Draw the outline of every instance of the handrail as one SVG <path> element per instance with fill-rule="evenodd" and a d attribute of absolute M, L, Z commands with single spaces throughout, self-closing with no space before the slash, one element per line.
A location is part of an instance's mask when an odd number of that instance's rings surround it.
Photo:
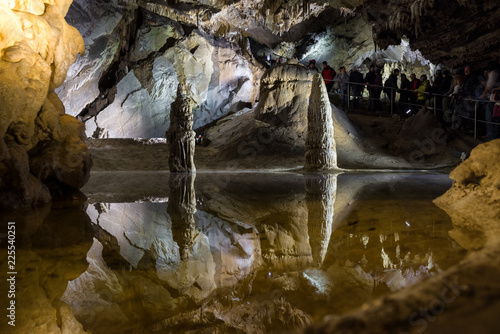
<path fill-rule="evenodd" d="M 349 81 L 345 82 L 340 82 L 333 80 L 324 79 L 325 81 L 336 82 L 340 84 L 347 84 L 347 97 L 348 95 L 347 103 L 349 109 L 349 103 L 352 96 L 350 93 L 350 87 L 353 85 L 359 86 L 363 86 L 363 89 L 370 87 L 380 88 L 382 92 L 384 92 L 388 97 L 388 94 L 383 90 L 387 89 L 394 90 L 398 93 L 404 92 L 413 93 L 422 93 L 428 95 L 427 99 L 431 99 L 434 97 L 452 97 L 449 95 L 430 92 L 421 92 L 414 90 L 408 90 L 392 87 L 384 87 L 384 86 L 361 83 Z M 460 114 L 460 118 L 474 121 L 474 138 L 477 139 L 477 123 L 491 124 L 500 126 L 500 123 L 491 121 L 481 120 L 477 119 L 477 111 L 479 103 L 498 103 L 497 101 L 493 101 L 485 99 L 484 100 L 464 97 L 460 97 L 460 101 L 466 101 L 475 103 L 474 110 L 474 118 L 467 117 Z M 428 108 L 432 108 L 434 111 L 435 116 L 437 111 L 437 110 L 446 111 L 441 108 L 437 108 L 436 99 L 434 99 L 434 107 L 429 106 Z M 408 106 L 422 107 L 422 105 L 408 102 L 403 103 Z M 391 105 L 391 116 L 393 113 L 394 101 Z M 374 100 L 383 100 L 381 99 L 371 98 Z M 370 100 L 370 97 L 367 98 Z"/>

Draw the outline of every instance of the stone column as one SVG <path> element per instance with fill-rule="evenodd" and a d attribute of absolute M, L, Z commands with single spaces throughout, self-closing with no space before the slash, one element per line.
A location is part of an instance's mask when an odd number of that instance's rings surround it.
<path fill-rule="evenodd" d="M 187 259 L 191 253 L 198 232 L 195 226 L 194 214 L 196 213 L 196 199 L 194 186 L 195 174 L 187 173 L 180 173 L 178 174 L 171 174 L 169 180 L 169 200 L 167 210 L 172 222 L 172 232 L 174 241 L 178 244 L 181 261 Z"/>
<path fill-rule="evenodd" d="M 326 255 L 331 236 L 334 217 L 334 209 L 337 185 L 337 174 L 327 174 L 325 175 L 311 175 L 307 176 L 305 185 L 306 191 L 306 201 L 308 212 L 308 231 L 313 260 L 315 265 L 321 267 Z"/>
<path fill-rule="evenodd" d="M 170 126 L 166 134 L 167 139 L 170 151 L 169 158 L 169 166 L 170 172 L 183 172 L 196 173 L 194 161 L 195 143 L 195 133 L 192 129 L 193 123 L 192 108 L 194 101 L 188 95 L 187 89 L 184 84 L 179 83 L 178 87 L 176 100 L 171 104 L 170 117 Z"/>
<path fill-rule="evenodd" d="M 313 78 L 308 110 L 308 130 L 306 144 L 305 164 L 304 168 L 308 170 L 324 170 L 335 169 L 337 166 L 337 159 L 333 125 L 332 112 L 328 95 L 324 81 L 318 72 Z"/>

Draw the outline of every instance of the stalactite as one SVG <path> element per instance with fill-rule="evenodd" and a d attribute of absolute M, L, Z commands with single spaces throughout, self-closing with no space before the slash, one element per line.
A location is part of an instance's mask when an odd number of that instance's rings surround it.
<path fill-rule="evenodd" d="M 349 16 L 352 17 L 356 16 L 355 15 L 355 9 L 351 9 L 344 7 L 340 7 L 339 9 L 342 16 L 346 17 L 345 18 Z"/>
<path fill-rule="evenodd" d="M 414 23 L 415 29 L 415 35 L 418 37 L 420 30 L 421 32 L 421 27 L 420 18 L 426 13 L 427 9 L 433 9 L 434 7 L 434 0 L 416 0 L 410 5 L 411 17 L 411 22 Z"/>

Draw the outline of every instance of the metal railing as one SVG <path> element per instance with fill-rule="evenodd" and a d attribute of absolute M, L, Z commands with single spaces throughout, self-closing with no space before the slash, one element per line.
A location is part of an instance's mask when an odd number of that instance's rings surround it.
<path fill-rule="evenodd" d="M 385 102 L 387 108 L 387 101 L 389 101 L 390 107 L 390 114 L 394 115 L 394 105 L 400 101 L 396 101 L 396 93 L 406 92 L 409 94 L 418 94 L 418 93 L 427 95 L 425 102 L 432 100 L 433 105 L 429 106 L 425 104 L 419 104 L 408 102 L 402 102 L 405 106 L 422 108 L 425 105 L 428 109 L 432 109 L 436 117 L 438 111 L 446 112 L 449 109 L 438 108 L 437 104 L 438 102 L 436 97 L 451 98 L 448 95 L 429 92 L 421 92 L 413 90 L 403 90 L 392 87 L 386 87 L 378 85 L 369 85 L 370 88 L 379 88 L 386 97 Z M 458 115 L 460 118 L 469 120 L 474 122 L 473 130 L 475 139 L 477 139 L 477 129 L 478 123 L 489 124 L 500 126 L 500 123 L 478 119 L 478 111 L 480 104 L 492 103 L 496 103 L 495 101 L 474 99 L 470 98 L 461 98 L 460 102 L 474 102 L 474 116 L 473 118 L 462 115 Z M 363 99 L 363 94 L 360 96 L 355 96 L 351 94 L 352 85 L 363 86 L 362 92 L 367 89 L 366 84 L 362 84 L 348 81 L 347 84 L 347 92 L 346 96 L 347 108 L 350 109 L 350 101 L 352 97 Z M 389 89 L 395 100 L 391 100 L 385 90 Z M 332 94 L 338 94 L 342 95 L 342 93 L 332 92 L 334 88 L 327 93 Z M 382 98 L 378 99 L 372 99 L 374 100 L 378 100 L 382 102 Z M 327 81 L 336 82 L 333 80 L 324 80 Z M 346 82 L 339 83 L 339 85 L 343 84 Z M 368 100 L 370 100 L 370 96 L 368 96 Z M 452 111 L 455 115 L 455 110 Z"/>

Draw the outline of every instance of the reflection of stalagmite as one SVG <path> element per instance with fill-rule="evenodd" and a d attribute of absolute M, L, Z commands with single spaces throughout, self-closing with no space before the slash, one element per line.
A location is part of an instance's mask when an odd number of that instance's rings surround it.
<path fill-rule="evenodd" d="M 188 258 L 194 244 L 198 233 L 195 226 L 194 214 L 196 213 L 196 200 L 194 186 L 195 174 L 171 174 L 169 179 L 170 193 L 167 211 L 171 218 L 172 224 L 172 231 L 174 240 L 178 245 L 181 258 L 183 260 Z"/>
<path fill-rule="evenodd" d="M 186 87 L 181 82 L 178 86 L 176 100 L 171 104 L 170 119 L 170 127 L 166 134 L 169 145 L 170 152 L 169 159 L 169 167 L 171 172 L 195 172 L 194 158 L 195 146 L 195 133 L 192 129 L 193 123 L 192 106 L 193 100 L 188 96 Z"/>
<path fill-rule="evenodd" d="M 325 258 L 332 231 L 337 183 L 337 175 L 318 175 L 306 179 L 306 189 L 307 195 L 306 199 L 308 211 L 308 223 L 309 239 L 312 251 L 313 260 L 317 266 L 321 266 Z"/>
<path fill-rule="evenodd" d="M 308 110 L 308 130 L 306 143 L 305 166 L 306 169 L 320 169 L 324 170 L 337 168 L 337 159 L 331 106 L 325 84 L 320 74 L 315 74 L 312 81 L 312 86 Z"/>

